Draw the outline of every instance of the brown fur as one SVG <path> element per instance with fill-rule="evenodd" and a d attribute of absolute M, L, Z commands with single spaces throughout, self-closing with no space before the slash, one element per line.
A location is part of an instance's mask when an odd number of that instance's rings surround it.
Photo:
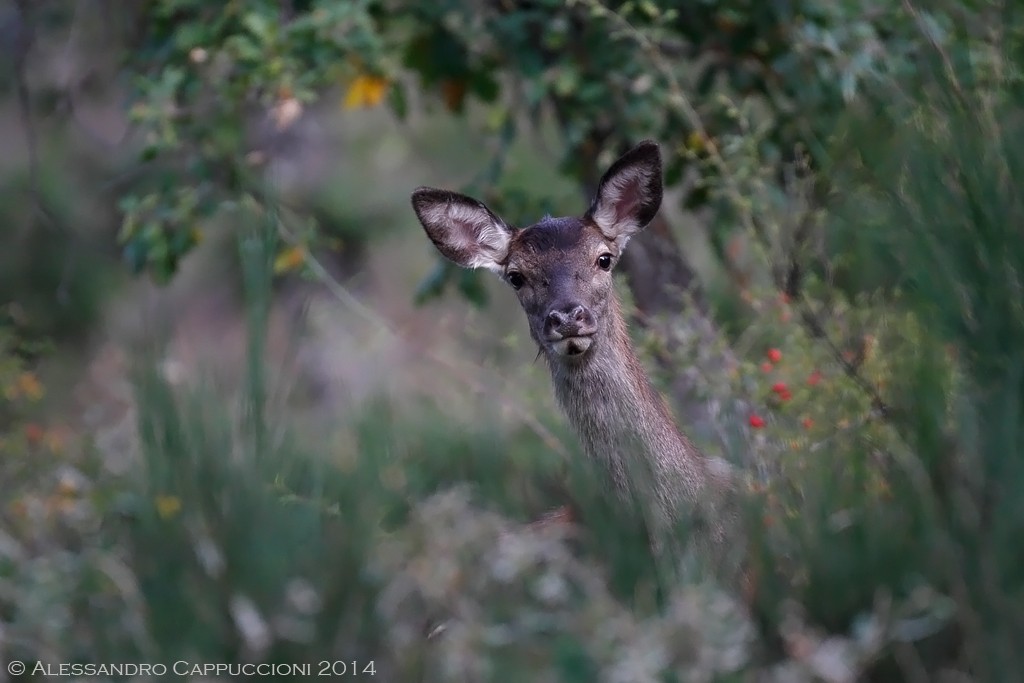
<path fill-rule="evenodd" d="M 465 267 L 487 267 L 512 283 L 529 322 L 530 332 L 549 366 L 557 399 L 589 455 L 606 469 L 618 493 L 652 497 L 658 522 L 675 520 L 680 503 L 703 508 L 729 486 L 725 468 L 706 458 L 676 426 L 665 401 L 655 389 L 635 354 L 613 285 L 612 272 L 628 240 L 653 218 L 661 202 L 661 164 L 655 143 L 643 143 L 616 162 L 603 177 L 591 208 L 581 217 L 546 218 L 522 230 L 510 228 L 477 201 L 440 190 L 421 188 L 413 194 L 413 205 L 430 239 L 453 261 Z M 723 526 L 713 512 L 703 520 L 710 523 L 714 539 L 721 540 Z M 577 338 L 586 350 L 566 351 Z M 610 258 L 609 268 L 602 267 L 602 255 Z"/>

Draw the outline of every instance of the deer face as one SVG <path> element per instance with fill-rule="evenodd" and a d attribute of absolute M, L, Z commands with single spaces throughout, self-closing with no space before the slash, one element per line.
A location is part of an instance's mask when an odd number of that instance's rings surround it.
<path fill-rule="evenodd" d="M 529 322 L 532 337 L 550 357 L 576 363 L 605 338 L 610 317 L 607 313 L 612 300 L 612 271 L 630 237 L 646 227 L 660 206 L 662 195 L 661 159 L 656 143 L 645 141 L 616 161 L 603 176 L 592 204 L 582 217 L 546 218 L 522 230 L 509 226 L 482 203 L 460 194 L 429 188 L 418 188 L 412 195 L 412 205 L 429 238 L 446 258 L 465 268 L 487 268 L 498 274 L 515 290 Z"/>

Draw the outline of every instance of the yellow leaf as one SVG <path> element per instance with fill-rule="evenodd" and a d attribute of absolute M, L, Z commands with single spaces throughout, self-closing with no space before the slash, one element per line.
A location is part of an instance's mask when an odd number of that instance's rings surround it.
<path fill-rule="evenodd" d="M 356 77 L 349 86 L 344 99 L 344 109 L 353 109 L 361 107 L 372 107 L 378 105 L 383 99 L 389 84 L 387 79 L 377 76 L 363 74 Z"/>
<path fill-rule="evenodd" d="M 17 381 L 18 388 L 21 393 L 33 401 L 37 401 L 42 398 L 44 391 L 42 385 L 36 376 L 30 372 L 22 372 Z"/>
<path fill-rule="evenodd" d="M 180 499 L 174 496 L 166 495 L 158 495 L 154 501 L 156 509 L 160 517 L 164 519 L 168 519 L 176 515 L 181 509 L 182 505 Z"/>
<path fill-rule="evenodd" d="M 59 453 L 63 451 L 66 442 L 65 438 L 62 434 L 50 431 L 52 432 L 48 432 L 44 438 L 47 448 L 54 453 Z"/>
<path fill-rule="evenodd" d="M 689 149 L 695 153 L 699 153 L 705 149 L 705 140 L 703 135 L 697 131 L 692 131 L 688 137 L 686 144 Z"/>
<path fill-rule="evenodd" d="M 79 486 L 77 482 L 69 478 L 63 478 L 58 482 L 55 493 L 58 497 L 75 497 L 79 492 Z"/>
<path fill-rule="evenodd" d="M 76 501 L 73 497 L 62 495 L 58 493 L 47 497 L 45 501 L 47 510 L 52 513 L 67 514 L 74 509 Z"/>
<path fill-rule="evenodd" d="M 292 246 L 282 251 L 275 259 L 273 265 L 273 270 L 275 274 L 279 274 L 296 269 L 304 263 L 306 255 L 305 250 L 302 246 Z"/>

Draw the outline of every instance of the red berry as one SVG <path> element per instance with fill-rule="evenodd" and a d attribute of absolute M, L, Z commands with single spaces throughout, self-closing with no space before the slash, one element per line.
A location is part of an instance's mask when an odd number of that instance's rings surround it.
<path fill-rule="evenodd" d="M 780 350 L 776 348 L 768 349 L 767 356 L 772 363 L 776 363 L 780 362 L 782 358 L 782 354 Z"/>
<path fill-rule="evenodd" d="M 774 393 L 780 394 L 788 392 L 787 385 L 783 382 L 779 381 L 774 384 L 771 389 Z"/>
<path fill-rule="evenodd" d="M 773 368 L 772 364 L 768 362 L 764 362 L 761 366 L 761 370 L 766 373 L 767 373 L 771 372 Z"/>
<path fill-rule="evenodd" d="M 36 444 L 40 442 L 45 437 L 45 430 L 39 425 L 35 423 L 27 423 L 24 428 L 24 434 L 29 443 Z"/>
<path fill-rule="evenodd" d="M 755 414 L 750 416 L 749 421 L 750 426 L 756 429 L 759 429 L 765 426 L 765 421 L 759 416 Z"/>
<path fill-rule="evenodd" d="M 792 398 L 792 395 L 788 389 L 786 389 L 779 394 L 779 399 L 783 402 L 788 401 Z"/>
<path fill-rule="evenodd" d="M 806 429 L 810 429 L 814 426 L 814 421 L 809 417 L 805 417 L 802 421 L 802 426 Z"/>
<path fill-rule="evenodd" d="M 811 386 L 815 386 L 820 383 L 822 379 L 822 375 L 820 371 L 815 370 L 807 379 L 807 384 Z"/>

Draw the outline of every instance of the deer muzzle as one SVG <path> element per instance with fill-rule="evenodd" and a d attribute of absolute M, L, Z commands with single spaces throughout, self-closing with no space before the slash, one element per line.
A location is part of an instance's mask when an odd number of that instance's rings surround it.
<path fill-rule="evenodd" d="M 591 347 L 596 328 L 592 313 L 586 307 L 579 304 L 572 304 L 565 306 L 553 307 L 546 317 L 545 324 L 545 336 L 553 351 L 562 356 L 571 357 L 582 356 Z"/>

